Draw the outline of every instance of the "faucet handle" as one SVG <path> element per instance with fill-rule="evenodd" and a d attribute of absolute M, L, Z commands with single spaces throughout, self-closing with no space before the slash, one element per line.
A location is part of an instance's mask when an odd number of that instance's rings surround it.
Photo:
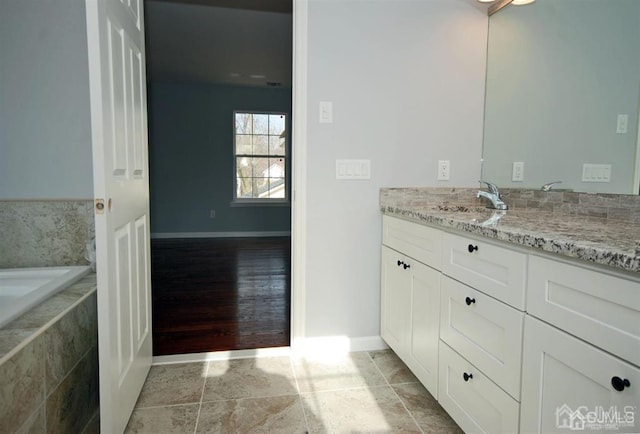
<path fill-rule="evenodd" d="M 499 190 L 497 186 L 495 184 L 480 180 L 479 183 L 484 184 L 485 184 L 492 194 L 499 195 Z"/>

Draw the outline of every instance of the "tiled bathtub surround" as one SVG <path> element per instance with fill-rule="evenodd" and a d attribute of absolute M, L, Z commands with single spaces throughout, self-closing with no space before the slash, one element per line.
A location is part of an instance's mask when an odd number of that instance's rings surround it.
<path fill-rule="evenodd" d="M 35 267 L 66 265 L 85 265 L 89 263 L 84 259 L 86 242 L 94 237 L 93 205 L 91 200 L 0 200 L 0 268 Z"/>
<path fill-rule="evenodd" d="M 490 220 L 493 212 L 474 196 L 478 189 L 426 188 L 388 188 L 380 191 L 380 206 L 384 213 L 496 239 L 516 244 L 633 272 L 640 272 L 640 224 L 637 220 L 612 217 L 627 215 L 631 217 L 639 212 L 632 207 L 639 203 L 635 197 L 627 196 L 574 193 L 561 193 L 564 200 L 577 200 L 573 205 L 569 202 L 557 202 L 557 206 L 543 205 L 547 202 L 534 199 L 551 193 L 554 201 L 560 198 L 553 192 L 533 192 L 519 191 L 518 195 L 532 198 L 512 207 L 510 201 L 516 201 L 513 190 L 504 190 L 504 200 L 511 208 L 497 220 Z M 580 209 L 581 203 L 586 207 L 588 202 L 593 206 L 605 208 L 608 218 L 600 217 L 600 213 Z M 623 205 L 629 210 L 628 214 L 617 211 Z"/>
<path fill-rule="evenodd" d="M 96 274 L 90 274 L 69 288 L 56 294 L 31 311 L 0 329 L 0 433 L 82 433 L 89 426 L 90 420 L 98 411 L 97 311 L 96 306 Z"/>

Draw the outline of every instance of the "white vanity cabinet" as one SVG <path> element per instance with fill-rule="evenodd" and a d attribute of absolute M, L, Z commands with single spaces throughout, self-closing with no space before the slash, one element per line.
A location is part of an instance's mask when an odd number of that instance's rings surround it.
<path fill-rule="evenodd" d="M 381 336 L 412 370 L 465 432 L 548 433 L 594 429 L 601 422 L 600 432 L 640 432 L 640 276 L 492 240 L 410 222 L 384 215 L 383 219 Z"/>
<path fill-rule="evenodd" d="M 385 341 L 405 363 L 433 396 L 437 398 L 437 384 L 440 296 L 440 271 L 424 264 L 439 265 L 441 231 L 384 216 L 383 221 L 383 245 L 381 255 L 381 336 Z M 402 253 L 410 251 L 413 256 Z M 397 249 L 404 249 L 401 254 Z"/>

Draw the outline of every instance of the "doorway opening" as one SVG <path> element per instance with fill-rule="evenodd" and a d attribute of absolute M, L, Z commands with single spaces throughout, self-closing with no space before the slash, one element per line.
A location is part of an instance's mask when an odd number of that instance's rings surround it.
<path fill-rule="evenodd" d="M 182 354 L 236 349 L 251 349 L 289 345 L 291 325 L 291 200 L 280 200 L 270 203 L 234 200 L 237 190 L 234 141 L 234 112 L 286 113 L 292 126 L 292 0 L 261 1 L 257 0 L 145 0 L 148 92 L 153 322 L 154 355 Z M 291 131 L 283 132 L 289 150 L 282 166 L 291 180 Z"/>

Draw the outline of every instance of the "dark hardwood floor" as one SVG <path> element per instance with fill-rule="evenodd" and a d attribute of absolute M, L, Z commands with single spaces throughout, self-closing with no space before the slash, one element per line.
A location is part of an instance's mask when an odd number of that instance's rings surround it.
<path fill-rule="evenodd" d="M 258 238 L 162 239 L 153 239 L 151 243 L 152 261 L 153 341 L 155 355 L 183 354 L 213 351 L 262 348 L 289 345 L 290 327 L 290 255 L 291 249 L 289 237 Z"/>

